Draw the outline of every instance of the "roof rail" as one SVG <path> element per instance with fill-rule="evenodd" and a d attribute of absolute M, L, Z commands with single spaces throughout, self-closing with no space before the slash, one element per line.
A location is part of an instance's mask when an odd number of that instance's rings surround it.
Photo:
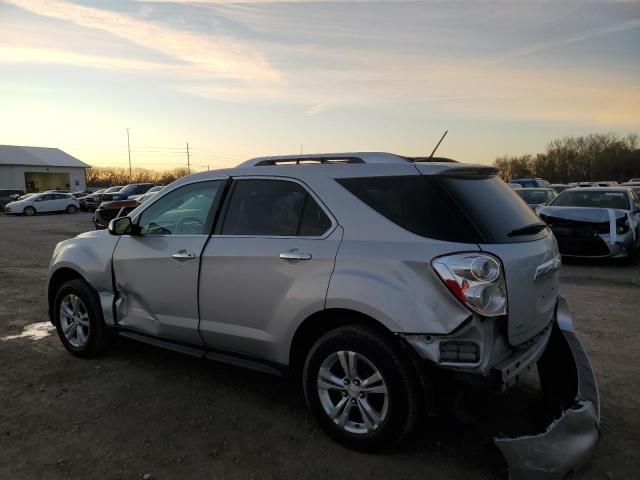
<path fill-rule="evenodd" d="M 293 155 L 282 156 L 260 157 L 243 162 L 238 167 L 268 166 L 281 165 L 298 165 L 321 164 L 342 164 L 387 163 L 405 164 L 410 161 L 408 158 L 393 154 L 380 152 L 359 152 L 357 153 L 341 153 L 319 154 Z"/>

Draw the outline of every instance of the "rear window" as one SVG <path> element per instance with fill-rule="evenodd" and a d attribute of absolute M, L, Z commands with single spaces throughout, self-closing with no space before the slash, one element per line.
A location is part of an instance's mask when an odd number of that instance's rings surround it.
<path fill-rule="evenodd" d="M 556 198 L 552 203 L 553 206 L 584 207 L 607 208 L 629 210 L 629 204 L 626 192 L 604 191 L 565 191 Z"/>
<path fill-rule="evenodd" d="M 369 206 L 399 226 L 419 235 L 439 240 L 467 243 L 509 243 L 526 241 L 547 236 L 546 229 L 533 234 L 510 236 L 513 231 L 541 222 L 532 210 L 520 200 L 515 192 L 497 177 L 460 176 L 456 177 L 411 175 L 407 176 L 338 179 L 340 184 Z"/>
<path fill-rule="evenodd" d="M 549 234 L 546 228 L 535 233 L 513 235 L 517 230 L 535 224 L 540 224 L 541 220 L 526 204 L 519 199 L 517 193 L 496 176 L 487 177 L 461 176 L 456 177 L 434 176 L 435 181 L 440 183 L 468 216 L 479 231 L 487 243 L 514 243 L 542 238 Z"/>
<path fill-rule="evenodd" d="M 530 190 L 521 189 L 515 191 L 526 203 L 531 204 L 539 204 L 548 202 L 552 197 L 549 191 L 545 190 Z"/>

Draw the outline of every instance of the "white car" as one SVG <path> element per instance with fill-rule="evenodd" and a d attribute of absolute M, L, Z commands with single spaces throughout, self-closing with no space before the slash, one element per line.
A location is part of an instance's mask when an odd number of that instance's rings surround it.
<path fill-rule="evenodd" d="M 29 216 L 39 213 L 58 212 L 65 212 L 71 214 L 76 213 L 79 208 L 79 202 L 72 194 L 66 193 L 50 193 L 46 192 L 29 195 L 26 195 L 13 202 L 9 203 L 5 206 L 5 213 L 10 214 L 22 214 Z"/>

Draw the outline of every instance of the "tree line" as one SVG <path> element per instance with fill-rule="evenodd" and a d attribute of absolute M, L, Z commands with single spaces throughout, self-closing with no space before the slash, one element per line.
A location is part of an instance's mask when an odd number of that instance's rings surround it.
<path fill-rule="evenodd" d="M 158 185 L 166 185 L 188 174 L 187 168 L 178 168 L 168 171 L 157 171 L 140 168 L 133 169 L 130 176 L 128 168 L 98 167 L 91 167 L 86 169 L 86 183 L 88 187 L 106 187 L 118 185 L 126 185 L 132 183 L 152 183 Z"/>
<path fill-rule="evenodd" d="M 639 136 L 635 132 L 621 137 L 612 133 L 605 134 L 590 134 L 585 136 L 565 137 L 552 140 L 547 146 L 545 152 L 536 155 L 502 156 L 495 160 L 494 165 L 499 171 L 499 175 L 506 181 L 522 177 L 541 177 L 553 183 L 564 183 L 584 181 L 626 181 L 633 177 L 640 177 L 640 159 Z"/>

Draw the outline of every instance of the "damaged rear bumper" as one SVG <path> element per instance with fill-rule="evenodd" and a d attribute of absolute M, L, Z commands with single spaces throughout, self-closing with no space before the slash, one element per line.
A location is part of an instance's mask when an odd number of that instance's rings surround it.
<path fill-rule="evenodd" d="M 571 317 L 564 299 L 559 297 L 556 318 L 546 350 L 537 362 L 543 394 L 553 420 L 542 434 L 512 438 L 496 438 L 495 443 L 504 456 L 509 467 L 509 476 L 510 480 L 551 479 L 560 479 L 585 463 L 593 451 L 599 439 L 600 406 L 597 385 L 587 354 L 575 334 Z"/>

